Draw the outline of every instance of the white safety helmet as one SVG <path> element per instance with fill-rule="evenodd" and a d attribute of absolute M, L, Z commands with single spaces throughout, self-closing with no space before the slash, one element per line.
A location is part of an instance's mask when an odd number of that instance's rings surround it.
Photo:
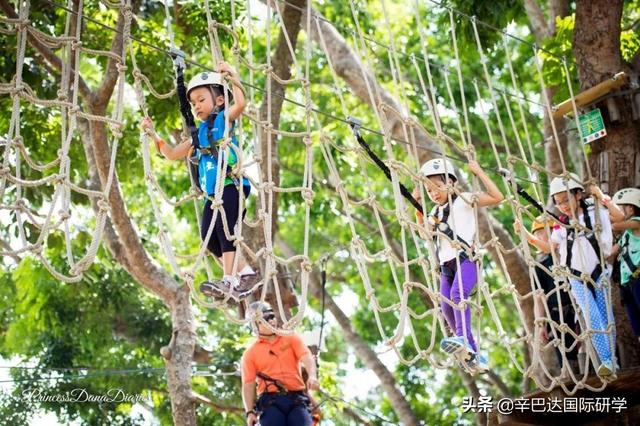
<path fill-rule="evenodd" d="M 550 195 L 551 197 L 556 194 L 577 189 L 584 190 L 584 186 L 580 183 L 580 179 L 578 175 L 574 173 L 570 173 L 570 178 L 567 182 L 564 177 L 556 177 L 551 181 L 550 186 Z"/>
<path fill-rule="evenodd" d="M 219 86 L 223 87 L 228 90 L 224 81 L 221 74 L 216 72 L 202 72 L 194 76 L 189 82 L 187 88 L 187 99 L 192 90 L 198 87 L 207 86 Z"/>
<path fill-rule="evenodd" d="M 620 190 L 615 193 L 612 199 L 616 204 L 621 205 L 627 204 L 636 206 L 636 207 L 640 208 L 640 189 L 636 188 L 626 188 Z"/>
<path fill-rule="evenodd" d="M 454 169 L 453 164 L 449 161 L 441 158 L 437 158 L 428 161 L 422 165 L 420 171 L 424 176 L 428 177 L 430 176 L 447 174 L 453 179 L 457 181 L 458 179 Z"/>

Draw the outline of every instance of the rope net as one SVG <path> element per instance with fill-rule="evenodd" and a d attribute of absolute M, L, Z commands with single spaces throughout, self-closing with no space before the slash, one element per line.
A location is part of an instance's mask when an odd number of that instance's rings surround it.
<path fill-rule="evenodd" d="M 472 330 L 481 352 L 490 348 L 490 358 L 506 359 L 545 391 L 560 385 L 568 395 L 583 387 L 604 390 L 609 378 L 594 387 L 584 381 L 600 362 L 591 342 L 593 335 L 605 336 L 613 351 L 615 325 L 611 316 L 607 329 L 594 329 L 570 291 L 569 279 L 591 280 L 571 274 L 554 254 L 555 266 L 549 270 L 559 289 L 545 295 L 536 279 L 535 266 L 541 266 L 521 230 L 521 244 L 515 246 L 499 221 L 529 223 L 538 213 L 517 194 L 518 185 L 525 186 L 542 206 L 548 199 L 547 181 L 556 176 L 568 178 L 571 161 L 562 155 L 561 132 L 553 125 L 551 140 L 560 154 L 561 174 L 554 174 L 541 163 L 542 115 L 553 108 L 544 90 L 540 49 L 503 32 L 489 51 L 482 46 L 483 23 L 435 3 L 413 3 L 410 28 L 391 22 L 400 5 L 382 0 L 377 7 L 382 19 L 374 31 L 369 28 L 374 18 L 352 1 L 348 3 L 351 25 L 335 26 L 307 5 L 301 8 L 283 1 L 263 3 L 232 1 L 224 15 L 205 2 L 208 56 L 187 57 L 187 74 L 209 68 L 223 58 L 235 64 L 246 90 L 247 106 L 235 129 L 239 142 L 237 170 L 250 178 L 254 195 L 240 203 L 240 211 L 248 206 L 247 218 L 225 232 L 235 243 L 240 254 L 259 264 L 265 284 L 254 289 L 261 300 L 272 294 L 284 324 L 276 332 L 289 333 L 303 320 L 314 267 L 324 253 L 344 272 L 335 274 L 335 281 L 362 282 L 353 291 L 365 297 L 381 343 L 393 350 L 404 365 L 425 360 L 436 368 L 453 368 L 457 362 L 439 351 L 439 341 L 453 333 L 442 313 L 442 304 L 460 312 L 470 305 Z M 176 192 L 166 192 L 173 175 L 187 176 L 182 165 L 172 166 L 156 157 L 144 132 L 137 147 L 122 147 L 123 136 L 132 144 L 137 123 L 126 123 L 149 115 L 151 104 L 174 102 L 175 87 L 166 80 L 157 82 L 144 72 L 153 68 L 173 69 L 168 51 L 177 46 L 171 7 L 164 2 L 166 18 L 156 46 L 139 40 L 135 31 L 147 31 L 145 18 L 137 15 L 135 30 L 131 25 L 135 15 L 129 1 L 56 5 L 66 22 L 60 35 L 30 19 L 30 2 L 19 2 L 18 18 L 0 17 L 1 32 L 16 42 L 16 71 L 9 82 L 0 83 L 0 93 L 11 98 L 11 117 L 2 133 L 3 160 L 0 175 L 1 220 L 6 227 L 1 255 L 19 259 L 25 255 L 36 256 L 57 279 L 71 283 L 82 280 L 101 244 L 110 207 L 107 197 L 116 172 L 116 159 L 141 150 L 147 198 L 126 200 L 138 227 L 152 237 L 145 246 L 178 279 L 191 287 L 193 298 L 203 307 L 220 309 L 229 320 L 239 324 L 248 322 L 225 303 L 203 298 L 195 284 L 220 273 L 205 246 L 213 230 L 197 248 L 183 234 L 198 234 L 194 223 L 180 222 L 176 213 L 194 205 L 198 225 L 204 196 L 187 183 Z M 450 158 L 460 179 L 448 192 L 473 206 L 482 187 L 464 164 L 478 158 L 478 152 L 493 154 L 491 162 L 482 165 L 506 196 L 505 201 L 490 210 L 473 207 L 477 231 L 466 256 L 475 262 L 478 281 L 473 294 L 457 303 L 441 295 L 439 267 L 433 237 L 447 238 L 442 232 L 417 224 L 412 206 L 403 198 L 400 185 L 419 189 L 426 201 L 425 180 L 419 173 L 421 163 L 432 158 Z M 79 70 L 105 60 L 115 62 L 116 91 L 102 115 L 87 114 Z M 70 150 L 82 146 L 91 157 L 90 125 L 99 121 L 108 128 L 111 166 L 102 187 L 89 163 L 71 163 Z M 61 54 L 58 92 L 22 79 L 36 55 L 27 37 Z M 113 52 L 89 48 L 87 27 L 122 31 L 123 49 Z M 571 329 L 560 312 L 560 321 L 552 321 L 546 301 L 566 291 L 577 314 L 580 330 Z M 349 132 L 346 116 L 363 118 L 361 133 L 389 168 L 389 181 Z M 511 59 L 525 55 L 537 78 L 538 91 L 524 91 Z M 287 310 L 281 292 L 291 281 L 281 270 L 299 270 L 299 307 L 292 313 Z M 274 73 L 273 55 L 278 33 L 292 62 L 290 79 Z M 302 42 L 291 40 L 282 26 L 285 7 L 301 12 Z M 436 22 L 449 24 L 448 58 L 438 57 L 443 50 L 433 45 Z M 458 27 L 462 21 L 472 32 L 474 54 L 462 56 Z M 26 141 L 21 134 L 30 123 L 26 118 L 41 117 L 43 124 L 39 138 Z M 124 25 L 115 29 L 94 17 L 105 11 L 124 13 Z M 567 354 L 578 347 L 588 355 L 582 373 L 567 361 Z M 47 247 L 62 236 L 65 260 L 48 258 Z M 339 102 L 340 110 L 328 111 L 313 101 L 330 96 Z M 607 312 L 611 312 L 610 283 L 607 275 L 595 286 L 604 290 Z M 212 198 L 213 216 L 224 215 L 220 189 Z M 250 247 L 241 235 L 260 235 L 262 247 Z M 408 39 L 419 41 L 419 54 L 406 54 Z M 458 253 L 456 263 L 459 270 L 464 246 L 448 238 Z M 467 75 L 473 67 L 468 58 L 482 65 L 480 75 Z M 314 79 L 316 68 L 328 70 L 329 79 Z M 282 111 L 272 111 L 271 103 L 283 97 Z M 583 147 L 572 163 L 579 164 L 587 157 Z M 160 64 L 145 61 L 152 52 L 163 60 Z M 550 324 L 549 338 L 546 344 L 539 335 Z M 568 89 L 572 84 L 566 63 L 562 58 Z M 562 360 L 560 370 L 553 353 L 556 348 Z M 546 311 L 535 314 L 534 299 Z M 471 128 L 484 128 L 484 134 L 472 134 Z M 434 207 L 423 200 L 425 214 Z M 236 148 L 223 143 L 223 153 Z M 132 206 L 145 204 L 144 213 Z M 217 166 L 226 169 L 222 155 Z M 583 184 L 594 182 L 588 173 Z M 221 173 L 216 188 L 223 188 Z M 503 176 L 491 170 L 508 170 Z M 596 214 L 596 231 L 602 227 Z M 184 131 L 174 142 L 188 136 Z"/>

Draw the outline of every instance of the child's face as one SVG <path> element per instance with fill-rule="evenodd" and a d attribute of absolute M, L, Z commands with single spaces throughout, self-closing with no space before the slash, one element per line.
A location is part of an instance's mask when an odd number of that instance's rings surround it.
<path fill-rule="evenodd" d="M 635 210 L 633 205 L 628 204 L 624 204 L 620 206 L 622 207 L 625 218 L 629 218 L 634 216 L 635 214 Z"/>
<path fill-rule="evenodd" d="M 439 176 L 431 176 L 427 178 L 435 185 L 429 185 L 426 187 L 427 193 L 430 199 L 435 203 L 441 205 L 447 203 L 448 199 L 448 195 L 446 187 L 446 182 L 443 177 Z M 450 183 L 451 183 L 451 179 L 447 179 Z"/>
<path fill-rule="evenodd" d="M 581 197 L 581 193 L 574 194 L 570 192 L 563 191 L 563 192 L 553 195 L 553 199 L 555 204 L 561 212 L 565 215 L 569 216 L 573 213 L 577 213 L 578 202 Z"/>
<path fill-rule="evenodd" d="M 224 104 L 224 96 L 217 96 L 214 101 L 212 90 L 206 86 L 202 86 L 194 89 L 190 93 L 189 100 L 197 118 L 201 120 L 206 120 L 209 115 L 214 111 L 214 107 Z"/>
<path fill-rule="evenodd" d="M 536 230 L 533 234 L 535 237 L 545 242 L 548 242 L 548 237 L 547 232 L 544 227 L 540 229 Z"/>

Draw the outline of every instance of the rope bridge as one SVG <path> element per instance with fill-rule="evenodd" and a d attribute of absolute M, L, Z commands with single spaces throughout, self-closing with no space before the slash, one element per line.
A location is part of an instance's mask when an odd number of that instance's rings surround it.
<path fill-rule="evenodd" d="M 530 198 L 543 206 L 546 202 L 545 178 L 570 176 L 553 119 L 552 140 L 559 152 L 563 174 L 557 176 L 538 162 L 536 154 L 543 111 L 551 115 L 554 108 L 542 89 L 540 97 L 522 94 L 511 58 L 515 51 L 529 51 L 540 89 L 544 88 L 539 48 L 505 33 L 489 54 L 482 45 L 478 27 L 486 24 L 435 2 L 412 4 L 414 28 L 399 28 L 390 22 L 397 6 L 381 0 L 383 41 L 362 29 L 367 12 L 349 2 L 353 27 L 335 27 L 307 4 L 302 10 L 304 42 L 295 49 L 283 26 L 285 7 L 298 8 L 285 1 L 268 2 L 263 18 L 253 19 L 256 2 L 231 1 L 231 21 L 227 24 L 215 21 L 208 0 L 204 9 L 212 61 L 233 57 L 247 89 L 248 105 L 235 130 L 239 141 L 237 172 L 245 172 L 258 195 L 250 203 L 248 217 L 237 224 L 235 235 L 225 226 L 227 237 L 234 240 L 239 252 L 259 263 L 267 285 L 255 289 L 263 300 L 272 291 L 283 322 L 277 333 L 290 333 L 304 318 L 311 275 L 322 254 L 315 248 L 324 229 L 348 229 L 351 238 L 342 242 L 330 237 L 330 258 L 346 253 L 356 268 L 380 338 L 405 365 L 425 360 L 435 368 L 451 368 L 454 362 L 439 351 L 436 343 L 449 334 L 439 305 L 444 301 L 457 311 L 472 306 L 474 333 L 480 346 L 505 351 L 512 365 L 546 391 L 559 386 L 569 395 L 581 388 L 603 391 L 609 379 L 587 382 L 589 365 L 597 361 L 589 340 L 594 333 L 613 334 L 613 321 L 607 330 L 594 330 L 580 317 L 581 334 L 545 316 L 529 321 L 533 297 L 547 299 L 535 277 L 536 259 L 526 242 L 514 248 L 505 244 L 504 231 L 483 209 L 474 208 L 475 221 L 489 231 L 484 239 L 477 231 L 470 257 L 478 262 L 479 279 L 474 296 L 457 304 L 440 296 L 438 265 L 433 238 L 438 232 L 417 224 L 403 188 L 421 186 L 420 161 L 445 156 L 460 165 L 475 159 L 478 149 L 494 154 L 489 168 L 509 171 L 492 175 L 508 196 L 498 209 L 524 224 L 538 214 L 517 195 L 524 184 L 532 194 Z M 163 68 L 170 69 L 170 52 L 177 48 L 169 4 L 164 2 L 167 45 L 159 46 L 140 40 L 131 24 L 135 16 L 129 0 L 116 1 L 100 1 L 100 7 L 125 14 L 123 29 L 112 28 L 86 13 L 86 7 L 49 3 L 67 13 L 63 35 L 37 28 L 30 18 L 30 1 L 19 2 L 18 17 L 0 17 L 1 33 L 16 38 L 16 71 L 9 83 L 0 83 L 0 94 L 11 97 L 10 127 L 3 130 L 0 193 L 2 221 L 18 235 L 3 244 L 2 256 L 36 256 L 58 281 L 78 283 L 97 256 L 110 208 L 108 197 L 125 128 L 125 97 L 133 92 L 142 116 L 149 116 L 149 102 L 173 102 L 175 87 L 163 94 L 141 69 L 142 47 L 167 54 Z M 193 202 L 199 225 L 202 196 L 195 188 L 186 188 L 178 199 L 166 193 L 157 176 L 159 166 L 152 156 L 147 135 L 139 134 L 149 206 L 158 229 L 156 262 L 164 265 L 191 288 L 194 299 L 203 307 L 220 309 L 235 324 L 248 322 L 223 302 L 205 300 L 193 286 L 197 276 L 215 277 L 206 249 L 213 225 L 198 250 L 185 250 L 175 227 L 175 208 Z M 79 119 L 104 123 L 109 129 L 111 165 L 106 183 L 99 191 L 87 187 L 85 178 L 75 174 L 69 150 L 81 133 Z M 117 86 L 106 116 L 84 113 L 79 97 L 83 89 L 79 75 L 82 63 L 101 57 L 117 62 Z M 60 52 L 62 61 L 60 84 L 56 99 L 41 98 L 39 88 L 30 86 L 22 79 L 28 62 L 27 38 Z M 31 154 L 30 143 L 21 136 L 23 118 L 33 107 L 59 114 L 60 137 L 55 159 L 46 163 Z M 279 193 L 296 199 L 294 228 L 300 237 L 298 253 L 287 258 L 274 243 L 274 200 Z M 286 141 L 293 151 L 282 154 L 301 157 L 298 186 L 278 186 L 271 170 L 279 155 L 271 149 L 275 141 Z M 81 31 L 87 21 L 123 35 L 122 51 L 114 52 L 87 48 Z M 448 16 L 452 55 L 442 64 L 429 52 L 431 27 L 424 24 L 436 16 Z M 287 316 L 282 296 L 279 266 L 300 269 L 300 306 L 295 314 Z M 471 27 L 482 75 L 467 76 L 456 29 L 458 20 L 466 20 Z M 293 64 L 293 76 L 285 81 L 272 70 L 273 32 L 281 29 Z M 72 248 L 78 233 L 77 217 L 88 217 L 86 209 L 71 202 L 79 194 L 98 206 L 82 226 L 93 228 L 85 251 L 80 257 Z M 359 113 L 366 118 L 359 131 L 387 167 L 389 181 L 354 137 L 344 137 L 349 131 L 347 117 Z M 271 89 L 275 83 L 287 87 L 295 98 L 284 97 L 284 109 L 292 121 L 275 129 L 269 100 L 278 95 Z M 564 335 L 571 335 L 589 354 L 584 372 L 574 371 L 567 362 Z M 58 271 L 46 254 L 48 237 L 57 232 L 63 233 L 67 268 Z M 358 70 L 358 89 L 349 86 L 333 47 L 343 45 Z M 510 275 L 509 260 L 518 250 L 529 272 L 524 285 L 521 276 Z M 458 196 L 481 187 L 461 169 L 459 184 L 449 190 Z M 265 245 L 254 251 L 242 237 L 244 227 L 256 229 L 263 234 Z M 420 55 L 406 53 L 402 31 L 415 31 L 420 43 Z M 564 364 L 562 373 L 547 364 L 542 353 L 558 347 Z M 24 193 L 51 187 L 51 194 L 40 207 L 30 203 Z M 327 111 L 313 101 L 322 95 L 336 98 L 340 111 Z M 313 214 L 321 203 L 332 216 L 333 228 L 325 227 Z M 323 63 L 331 77 L 330 81 L 313 81 L 311 67 Z M 570 273 L 559 267 L 548 271 L 567 291 Z M 212 198 L 213 224 L 218 214 L 224 215 L 220 190 Z M 553 338 L 546 344 L 539 339 L 539 331 L 551 323 Z M 480 143 L 471 132 L 472 122 L 483 124 L 485 134 Z M 560 57 L 569 92 L 572 88 L 566 61 Z M 191 69 L 211 69 L 187 57 Z M 266 119 L 259 117 L 258 104 L 266 101 Z M 223 151 L 231 151 L 228 122 Z M 531 348 L 531 360 L 522 359 L 523 344 Z M 318 199 L 319 190 L 336 194 L 332 199 Z M 519 323 L 514 329 L 506 319 L 516 313 Z M 220 156 L 218 167 L 226 170 L 225 156 Z M 266 141 L 267 152 L 259 152 L 260 140 Z M 261 48 L 267 50 L 264 58 L 254 57 Z M 222 188 L 224 177 L 220 173 L 216 188 Z M 450 241 L 456 250 L 465 249 L 456 241 Z M 580 163 L 588 157 L 583 145 L 582 149 Z M 383 50 L 386 62 L 375 57 Z M 221 43 L 224 34 L 231 44 Z M 475 197 L 463 201 L 473 205 Z M 392 299 L 387 289 L 395 289 Z"/>

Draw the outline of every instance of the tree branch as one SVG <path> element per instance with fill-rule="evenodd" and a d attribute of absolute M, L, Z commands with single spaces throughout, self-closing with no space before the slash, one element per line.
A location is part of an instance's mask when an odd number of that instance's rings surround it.
<path fill-rule="evenodd" d="M 471 394 L 474 400 L 479 400 L 481 395 L 478 387 L 475 381 L 474 377 L 462 370 L 460 370 L 459 374 L 465 386 Z M 487 413 L 482 412 L 480 410 L 476 412 L 476 424 L 479 426 L 483 426 L 487 424 Z"/>
<path fill-rule="evenodd" d="M 29 31 L 27 39 L 30 43 L 43 58 L 54 68 L 60 72 L 62 69 L 62 61 L 54 52 L 43 44 L 34 36 Z M 83 99 L 88 102 L 92 101 L 93 93 L 82 77 L 79 76 L 78 88 Z M 9 18 L 18 19 L 19 15 L 15 11 L 11 5 L 5 0 L 0 0 L 0 9 L 4 11 Z M 74 73 L 77 71 L 73 68 L 70 72 Z"/>
<path fill-rule="evenodd" d="M 332 314 L 343 331 L 343 335 L 348 344 L 353 348 L 359 358 L 369 369 L 373 371 L 381 382 L 381 386 L 387 395 L 391 403 L 401 422 L 405 425 L 419 425 L 420 422 L 406 398 L 402 392 L 398 387 L 394 376 L 390 370 L 382 363 L 375 352 L 371 348 L 353 328 L 350 318 L 344 313 L 340 307 L 330 295 L 325 292 L 324 297 L 326 307 Z M 309 291 L 319 301 L 322 297 L 322 287 L 319 281 L 317 274 L 311 273 L 309 281 Z M 276 244 L 288 258 L 295 254 L 292 248 L 284 241 L 280 238 L 276 237 Z"/>
<path fill-rule="evenodd" d="M 368 420 L 362 417 L 354 410 L 347 405 L 342 405 L 341 412 L 345 414 L 357 422 L 356 424 L 366 426 L 372 426 L 373 424 Z M 332 396 L 326 392 L 320 389 L 319 393 L 327 400 L 331 400 Z"/>
<path fill-rule="evenodd" d="M 22 260 L 18 255 L 14 253 L 11 247 L 4 239 L 0 239 L 0 247 L 5 251 L 4 255 L 11 257 L 16 263 L 17 265 Z"/>
<path fill-rule="evenodd" d="M 120 62 L 109 56 L 103 79 L 95 93 L 94 104 L 101 110 L 106 107 L 113 93 L 114 88 L 118 80 L 119 74 L 117 67 Z M 124 15 L 120 9 L 118 16 L 118 20 L 111 45 L 110 52 L 120 56 L 123 48 L 123 31 L 125 23 Z"/>
<path fill-rule="evenodd" d="M 500 392 L 502 397 L 510 397 L 511 393 L 508 388 L 506 384 L 502 380 L 494 371 L 490 369 L 487 373 L 490 382 L 497 387 Z"/>
<path fill-rule="evenodd" d="M 192 390 L 192 394 L 194 401 L 212 408 L 218 412 L 226 412 L 239 415 L 239 417 L 244 418 L 244 408 L 236 406 L 219 404 L 200 394 Z"/>
<path fill-rule="evenodd" d="M 552 31 L 548 23 L 540 6 L 536 0 L 524 0 L 524 5 L 529 21 L 529 26 L 536 39 L 537 44 L 541 44 L 544 40 L 552 35 Z"/>

